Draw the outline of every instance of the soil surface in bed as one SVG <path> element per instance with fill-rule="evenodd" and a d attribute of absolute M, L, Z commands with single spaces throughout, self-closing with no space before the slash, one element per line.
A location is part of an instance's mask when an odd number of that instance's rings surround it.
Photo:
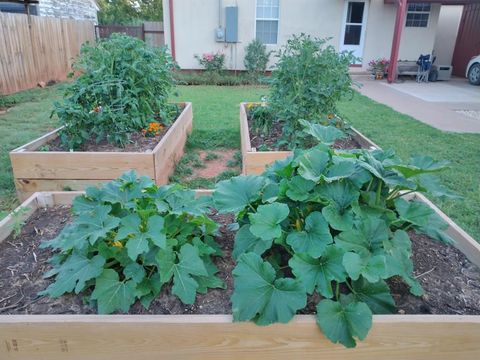
<path fill-rule="evenodd" d="M 283 130 L 281 122 L 275 122 L 269 134 L 257 134 L 251 130 L 251 120 L 252 119 L 248 118 L 249 132 L 251 146 L 259 151 L 288 151 L 288 145 L 277 146 L 277 141 L 281 138 Z M 359 149 L 363 147 L 356 141 L 352 135 L 347 133 L 346 137 L 338 140 L 333 144 L 333 148 L 338 149 L 346 150 L 355 149 Z"/>
<path fill-rule="evenodd" d="M 51 279 L 43 279 L 43 274 L 51 268 L 48 261 L 52 254 L 51 250 L 39 248 L 41 241 L 54 238 L 71 219 L 70 206 L 57 206 L 53 208 L 37 210 L 23 227 L 17 238 L 11 235 L 0 244 L 0 314 L 92 314 L 96 311 L 84 303 L 82 296 L 68 295 L 55 299 L 37 296 L 38 292 L 50 285 Z M 480 269 L 474 265 L 457 249 L 424 236 L 412 233 L 414 273 L 424 288 L 426 294 L 420 298 L 410 295 L 407 286 L 401 281 L 394 278 L 388 282 L 400 314 L 457 314 L 480 315 Z M 185 305 L 165 287 L 160 295 L 153 301 L 149 310 L 145 310 L 138 302 L 131 307 L 130 314 L 223 314 L 231 312 L 230 298 L 233 287 L 231 272 L 235 265 L 231 257 L 235 232 L 228 230 L 226 225 L 232 221 L 232 217 L 213 214 L 210 216 L 222 225 L 217 240 L 225 254 L 224 258 L 217 257 L 214 261 L 219 269 L 218 276 L 226 282 L 227 289 L 210 289 L 206 295 L 197 295 L 196 302 L 192 305 Z M 302 313 L 314 313 L 318 298 L 310 297 L 308 306 Z"/>

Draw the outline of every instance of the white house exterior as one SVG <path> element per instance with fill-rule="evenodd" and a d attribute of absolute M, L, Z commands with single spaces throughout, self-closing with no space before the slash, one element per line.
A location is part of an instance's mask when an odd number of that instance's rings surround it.
<path fill-rule="evenodd" d="M 340 50 L 351 50 L 362 59 L 357 65 L 359 70 L 365 70 L 370 60 L 381 57 L 390 58 L 396 15 L 396 6 L 392 0 L 163 0 L 164 12 L 165 41 L 175 54 L 175 58 L 182 69 L 201 69 L 194 55 L 210 52 L 221 52 L 226 54 L 226 68 L 244 70 L 243 61 L 247 44 L 255 38 L 259 38 L 267 44 L 268 50 L 277 50 L 294 34 L 305 33 L 322 38 L 331 37 L 330 43 Z M 433 53 L 440 13 L 442 5 L 438 2 L 420 3 L 416 2 L 409 5 L 400 45 L 399 60 L 416 60 L 420 54 Z M 215 38 L 217 28 L 225 29 L 226 16 L 225 7 L 238 6 L 238 39 L 235 43 L 217 42 Z M 445 45 L 453 50 L 455 37 L 444 36 L 445 41 L 454 43 Z M 453 22 L 458 21 L 462 13 L 457 11 Z M 173 38 L 171 32 L 171 19 L 174 23 Z M 449 59 L 449 53 L 442 56 Z"/>

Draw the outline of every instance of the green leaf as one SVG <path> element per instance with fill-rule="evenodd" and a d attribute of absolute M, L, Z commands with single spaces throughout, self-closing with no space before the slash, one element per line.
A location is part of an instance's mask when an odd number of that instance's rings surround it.
<path fill-rule="evenodd" d="M 334 296 L 331 281 L 343 282 L 346 278 L 346 273 L 342 261 L 344 252 L 340 249 L 333 245 L 329 245 L 320 259 L 315 259 L 305 254 L 296 254 L 289 260 L 289 264 L 295 277 L 301 280 L 304 285 L 306 290 L 309 294 L 313 294 L 315 287 L 322 296 L 329 298 Z"/>
<path fill-rule="evenodd" d="M 344 132 L 338 129 L 333 126 L 324 126 L 306 121 L 307 120 L 300 120 L 299 122 L 305 127 L 303 131 L 312 136 L 321 143 L 324 143 L 330 145 L 334 143 L 337 139 L 344 138 L 345 136 Z"/>
<path fill-rule="evenodd" d="M 355 173 L 356 169 L 356 163 L 354 160 L 350 159 L 334 158 L 336 159 L 333 165 L 329 167 L 327 173 L 324 178 L 327 182 L 331 182 L 347 178 L 351 176 Z"/>
<path fill-rule="evenodd" d="M 362 277 L 357 281 L 353 281 L 352 285 L 354 297 L 356 301 L 363 302 L 367 304 L 374 314 L 388 314 L 395 313 L 396 308 L 394 300 L 390 293 L 390 289 L 386 282 L 382 280 L 374 283 L 368 282 Z"/>
<path fill-rule="evenodd" d="M 138 214 L 130 214 L 122 219 L 116 238 L 118 240 L 128 238 L 125 246 L 130 258 L 135 261 L 139 255 L 144 254 L 149 251 L 149 239 L 156 245 L 162 248 L 166 248 L 166 236 L 164 232 L 164 219 L 156 214 L 148 219 L 148 223 L 146 231 L 143 231 L 141 224 L 141 220 Z"/>
<path fill-rule="evenodd" d="M 414 156 L 410 161 L 409 165 L 395 164 L 387 167 L 395 169 L 402 173 L 406 178 L 408 178 L 422 174 L 436 172 L 444 170 L 448 166 L 449 162 L 447 161 L 441 161 L 437 162 L 432 158 L 428 156 Z"/>
<path fill-rule="evenodd" d="M 257 213 L 249 214 L 249 218 L 251 223 L 250 232 L 254 235 L 261 238 L 263 240 L 269 240 L 280 237 L 282 232 L 280 223 L 288 217 L 289 213 L 289 209 L 287 205 L 282 203 L 273 203 L 271 204 L 258 206 Z"/>
<path fill-rule="evenodd" d="M 353 212 L 350 210 L 344 210 L 343 212 L 333 204 L 330 204 L 322 209 L 322 214 L 332 228 L 336 230 L 343 231 L 347 231 L 353 229 L 354 219 Z"/>
<path fill-rule="evenodd" d="M 173 271 L 177 257 L 172 248 L 168 248 L 164 249 L 160 249 L 156 254 L 155 259 L 160 277 L 161 283 L 164 284 L 170 281 L 173 275 Z"/>
<path fill-rule="evenodd" d="M 325 170 L 330 159 L 330 157 L 328 153 L 319 149 L 315 148 L 304 153 L 298 160 L 299 167 L 298 168 L 298 173 L 305 179 L 317 182 L 321 179 L 324 174 Z"/>
<path fill-rule="evenodd" d="M 380 255 L 363 257 L 355 253 L 351 252 L 344 253 L 343 264 L 349 276 L 354 280 L 358 280 L 361 275 L 370 282 L 374 283 L 386 277 L 386 260 L 384 256 Z"/>
<path fill-rule="evenodd" d="M 126 279 L 131 279 L 137 284 L 141 282 L 145 277 L 146 275 L 144 267 L 137 263 L 133 262 L 129 264 L 124 268 L 123 273 Z"/>
<path fill-rule="evenodd" d="M 321 197 L 327 200 L 332 204 L 334 204 L 337 208 L 342 210 L 347 208 L 353 203 L 358 200 L 359 196 L 359 192 L 350 181 L 346 180 L 347 181 L 340 181 L 326 184 L 319 189 Z"/>
<path fill-rule="evenodd" d="M 377 218 L 368 217 L 360 219 L 360 223 L 356 229 L 342 232 L 335 238 L 335 243 L 345 251 L 352 251 L 366 256 L 374 252 L 383 247 L 383 242 L 389 239 L 389 229 L 384 220 Z"/>
<path fill-rule="evenodd" d="M 309 192 L 315 187 L 315 183 L 311 181 L 307 180 L 300 176 L 294 176 L 291 181 L 288 182 L 288 189 L 285 194 L 291 199 L 295 201 L 306 201 L 309 197 Z"/>
<path fill-rule="evenodd" d="M 84 241 L 88 241 L 92 246 L 96 243 L 98 239 L 106 237 L 108 233 L 117 227 L 120 221 L 118 218 L 110 216 L 109 214 L 112 208 L 108 205 L 99 205 L 91 213 L 83 213 L 78 219 L 76 223 L 78 225 L 77 232 L 77 238 L 74 239 L 75 243 L 74 247 L 81 249 L 84 245 Z"/>
<path fill-rule="evenodd" d="M 277 322 L 287 323 L 295 315 L 296 311 L 306 306 L 306 295 L 304 287 L 299 281 L 289 278 L 284 278 L 276 279 L 275 269 L 267 262 L 263 261 L 261 257 L 253 252 L 241 255 L 233 273 L 235 284 L 234 292 L 232 296 L 232 306 L 233 316 L 235 321 L 247 321 L 253 319 L 259 325 L 268 325 Z"/>
<path fill-rule="evenodd" d="M 95 289 L 91 295 L 92 299 L 97 300 L 98 310 L 99 314 L 109 314 L 115 311 L 119 310 L 126 313 L 135 300 L 135 296 L 136 290 L 134 280 L 120 281 L 117 272 L 111 269 L 105 269 L 101 275 L 96 280 Z"/>
<path fill-rule="evenodd" d="M 407 201 L 401 198 L 397 198 L 395 201 L 395 206 L 402 220 L 407 221 L 415 225 L 424 226 L 428 224 L 430 218 L 435 212 L 427 205 L 423 203 L 416 201 Z"/>
<path fill-rule="evenodd" d="M 196 248 L 189 244 L 182 245 L 182 247 L 178 256 L 179 260 L 179 263 L 173 266 L 173 282 L 172 293 L 178 296 L 184 304 L 191 304 L 195 301 L 196 291 L 199 285 L 191 275 L 204 276 L 208 276 L 208 273 L 202 260 L 199 256 L 198 251 Z"/>
<path fill-rule="evenodd" d="M 320 257 L 326 249 L 327 245 L 333 242 L 329 227 L 323 216 L 320 212 L 312 212 L 305 220 L 305 231 L 295 231 L 290 233 L 287 237 L 287 243 L 298 253 L 305 253 L 315 258 Z"/>
<path fill-rule="evenodd" d="M 360 302 L 352 302 L 345 306 L 338 302 L 327 299 L 320 302 L 317 306 L 317 323 L 327 338 L 336 343 L 340 343 L 349 348 L 356 347 L 355 337 L 362 341 L 366 337 L 372 325 L 372 313 L 367 304 Z"/>
<path fill-rule="evenodd" d="M 264 177 L 248 175 L 250 176 L 240 176 L 219 182 L 216 187 L 213 197 L 216 209 L 221 213 L 238 213 L 250 204 L 260 198 L 262 189 L 265 184 Z"/>
<path fill-rule="evenodd" d="M 252 234 L 250 230 L 250 225 L 243 225 L 239 230 L 235 236 L 234 249 L 232 254 L 234 259 L 238 259 L 238 257 L 244 253 L 251 252 L 261 255 L 266 251 L 272 246 L 272 239 L 264 240 Z"/>
<path fill-rule="evenodd" d="M 41 292 L 40 294 L 48 295 L 55 298 L 74 290 L 77 294 L 83 290 L 87 281 L 95 278 L 103 272 L 103 267 L 105 263 L 105 259 L 101 255 L 97 255 L 90 259 L 80 254 L 74 252 L 61 266 L 46 274 L 45 277 L 49 277 L 58 274 L 54 283 L 50 284 L 47 289 Z"/>

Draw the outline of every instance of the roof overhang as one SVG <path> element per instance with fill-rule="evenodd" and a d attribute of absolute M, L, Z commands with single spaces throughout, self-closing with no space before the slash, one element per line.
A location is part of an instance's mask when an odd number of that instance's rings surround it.
<path fill-rule="evenodd" d="M 436 3 L 444 5 L 462 5 L 474 3 L 480 3 L 480 0 L 408 0 L 408 3 Z M 386 4 L 394 4 L 398 3 L 398 0 L 384 0 L 385 5 Z"/>

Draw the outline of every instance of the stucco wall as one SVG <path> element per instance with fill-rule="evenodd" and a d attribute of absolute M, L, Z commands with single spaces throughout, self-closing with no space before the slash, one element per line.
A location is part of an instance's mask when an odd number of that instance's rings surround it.
<path fill-rule="evenodd" d="M 200 68 L 193 54 L 221 51 L 226 55 L 226 64 L 229 69 L 243 69 L 244 48 L 255 36 L 255 0 L 174 0 L 174 12 L 176 55 L 177 61 L 182 69 L 196 69 Z M 284 45 L 291 35 L 303 32 L 318 37 L 331 37 L 331 44 L 338 49 L 340 44 L 345 4 L 345 0 L 280 0 L 280 9 L 278 45 L 267 45 L 268 50 L 275 50 Z M 384 0 L 370 0 L 363 56 L 363 67 L 366 68 L 369 61 L 374 58 L 390 56 L 396 10 L 394 5 L 384 4 Z M 440 5 L 432 5 L 428 28 L 404 28 L 400 52 L 400 59 L 417 59 L 420 53 L 432 52 L 440 8 Z M 219 1 L 221 2 L 220 23 L 224 27 L 224 6 L 237 5 L 239 10 L 238 44 L 230 44 L 216 43 L 214 39 L 214 30 L 219 24 Z M 170 45 L 169 14 L 168 0 L 163 0 L 166 45 Z M 272 55 L 272 65 L 274 60 Z"/>
<path fill-rule="evenodd" d="M 89 20 L 98 23 L 97 12 L 98 8 L 95 2 L 91 0 L 40 0 L 39 5 L 39 16 L 48 16 L 58 18 L 65 18 L 79 20 Z"/>
<path fill-rule="evenodd" d="M 435 55 L 437 56 L 436 65 L 451 65 L 460 22 L 461 20 L 463 10 L 463 6 L 442 6 L 439 17 L 438 24 L 438 28 L 435 39 L 434 48 Z"/>

